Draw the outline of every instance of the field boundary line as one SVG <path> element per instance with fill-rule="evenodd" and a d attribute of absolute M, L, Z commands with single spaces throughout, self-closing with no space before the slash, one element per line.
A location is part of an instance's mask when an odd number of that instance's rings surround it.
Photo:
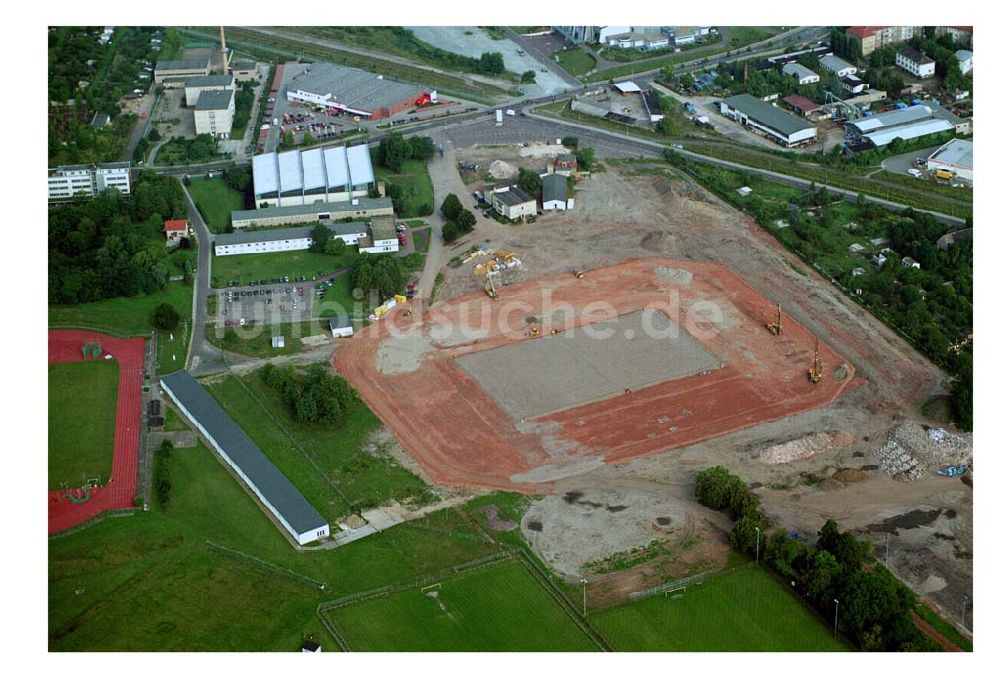
<path fill-rule="evenodd" d="M 613 652 L 614 650 L 610 643 L 589 624 L 586 619 L 567 596 L 553 583 L 543 571 L 527 554 L 524 549 L 520 548 L 518 554 L 518 558 L 535 579 L 547 590 L 557 603 L 586 635 L 604 652 Z"/>
<path fill-rule="evenodd" d="M 48 535 L 48 540 L 54 540 L 62 537 L 71 535 L 96 524 L 109 517 L 130 517 L 135 515 L 141 509 L 137 508 L 109 508 L 81 523 L 63 530 Z"/>
<path fill-rule="evenodd" d="M 152 332 L 133 331 L 131 332 L 118 330 L 104 325 L 78 322 L 51 322 L 47 325 L 49 330 L 75 329 L 107 334 L 119 338 L 148 338 Z"/>
<path fill-rule="evenodd" d="M 326 589 L 326 583 L 283 568 L 248 554 L 216 544 L 210 541 L 206 541 L 205 545 L 211 551 L 248 564 L 261 570 L 279 575 L 294 581 L 322 591 Z"/>

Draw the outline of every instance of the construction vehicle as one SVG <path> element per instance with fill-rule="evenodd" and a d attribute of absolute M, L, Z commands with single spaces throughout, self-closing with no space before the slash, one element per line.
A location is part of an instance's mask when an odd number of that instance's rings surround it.
<path fill-rule="evenodd" d="M 813 364 L 809 371 L 809 378 L 812 383 L 817 384 L 821 382 L 823 375 L 823 366 L 819 351 L 819 346 L 818 339 L 816 339 L 814 354 Z"/>
<path fill-rule="evenodd" d="M 577 279 L 582 279 L 584 276 L 584 271 L 576 271 L 575 270 L 574 275 Z"/>
<path fill-rule="evenodd" d="M 944 181 L 950 181 L 955 177 L 955 173 L 949 170 L 937 169 L 934 173 L 934 178 Z"/>
<path fill-rule="evenodd" d="M 775 322 L 771 322 L 766 325 L 766 327 L 772 334 L 777 336 L 782 334 L 782 320 L 781 307 L 779 303 L 777 306 L 777 318 Z"/>

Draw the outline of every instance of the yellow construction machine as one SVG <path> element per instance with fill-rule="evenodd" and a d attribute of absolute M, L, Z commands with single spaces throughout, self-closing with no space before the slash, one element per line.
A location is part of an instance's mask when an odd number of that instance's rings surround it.
<path fill-rule="evenodd" d="M 823 377 L 823 366 L 819 351 L 819 346 L 818 339 L 816 339 L 814 354 L 813 364 L 809 371 L 809 378 L 812 383 L 816 384 L 820 383 Z"/>

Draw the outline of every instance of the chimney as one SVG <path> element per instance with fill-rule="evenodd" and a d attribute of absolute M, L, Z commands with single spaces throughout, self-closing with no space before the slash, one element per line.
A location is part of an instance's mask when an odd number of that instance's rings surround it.
<path fill-rule="evenodd" d="M 222 57 L 222 75 L 228 74 L 228 64 L 226 43 L 225 41 L 224 26 L 220 26 L 220 37 Z"/>

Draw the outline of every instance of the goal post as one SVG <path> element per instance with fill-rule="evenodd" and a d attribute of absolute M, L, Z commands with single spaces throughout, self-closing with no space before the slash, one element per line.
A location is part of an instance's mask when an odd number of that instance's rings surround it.
<path fill-rule="evenodd" d="M 441 590 L 441 583 L 439 582 L 421 588 L 421 594 L 425 595 L 434 590 Z"/>

